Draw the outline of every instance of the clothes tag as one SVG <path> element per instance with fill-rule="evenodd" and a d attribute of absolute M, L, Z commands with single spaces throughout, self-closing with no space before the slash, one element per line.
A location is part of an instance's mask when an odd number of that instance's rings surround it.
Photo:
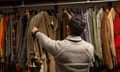
<path fill-rule="evenodd" d="M 32 67 L 36 67 L 35 63 L 33 61 L 32 66 Z"/>
<path fill-rule="evenodd" d="M 54 23 L 52 19 L 51 24 L 53 27 L 54 25 Z"/>

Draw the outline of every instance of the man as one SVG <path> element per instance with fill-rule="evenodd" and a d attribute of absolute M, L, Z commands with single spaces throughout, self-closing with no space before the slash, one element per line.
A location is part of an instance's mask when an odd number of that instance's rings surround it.
<path fill-rule="evenodd" d="M 66 25 L 67 35 L 68 35 L 65 39 L 60 41 L 60 40 L 55 41 L 48 37 L 44 34 L 42 32 L 38 31 L 38 28 L 34 26 L 32 29 L 32 32 L 37 39 L 38 39 L 40 44 L 41 44 L 43 48 L 47 48 L 45 49 L 50 52 L 55 58 L 56 64 L 56 72 L 89 72 L 89 69 L 92 62 L 94 58 L 94 47 L 89 43 L 85 41 L 81 38 L 81 35 L 84 33 L 85 29 L 85 23 L 83 18 L 79 16 L 72 17 L 66 12 L 64 12 L 68 15 L 69 19 L 70 20 L 68 25 Z"/>

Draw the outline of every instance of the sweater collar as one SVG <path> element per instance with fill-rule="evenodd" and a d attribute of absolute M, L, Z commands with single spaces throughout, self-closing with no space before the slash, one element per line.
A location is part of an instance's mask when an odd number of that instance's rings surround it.
<path fill-rule="evenodd" d="M 67 40 L 74 41 L 81 41 L 82 40 L 81 36 L 74 36 L 70 35 L 66 37 Z"/>

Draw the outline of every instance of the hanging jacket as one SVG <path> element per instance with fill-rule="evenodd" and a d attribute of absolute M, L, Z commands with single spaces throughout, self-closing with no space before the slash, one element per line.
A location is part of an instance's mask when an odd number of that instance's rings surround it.
<path fill-rule="evenodd" d="M 111 53 L 112 53 L 111 56 L 112 54 L 113 64 L 116 65 L 116 54 L 114 40 L 114 26 L 113 22 L 115 17 L 116 12 L 114 8 L 111 8 L 107 18 L 108 28 L 109 26 L 109 30 L 110 34 L 109 32 L 110 36 L 109 34 L 110 38 L 109 42 Z"/>
<path fill-rule="evenodd" d="M 102 33 L 101 38 L 102 42 L 103 52 L 105 63 L 105 64 L 108 68 L 109 69 L 113 69 L 113 63 L 112 58 L 111 51 L 110 47 L 109 42 L 111 39 L 110 38 L 110 34 L 109 25 L 107 21 L 107 18 L 109 11 L 107 8 L 104 12 L 104 14 L 101 27 L 101 31 Z"/>
<path fill-rule="evenodd" d="M 6 36 L 5 38 L 6 32 L 6 25 L 8 18 L 8 16 L 4 16 L 3 19 L 4 17 L 3 24 L 3 28 L 2 35 L 2 39 L 1 44 L 2 42 L 1 46 L 2 44 L 3 54 L 3 61 L 5 61 L 5 49 L 6 45 L 5 42 L 6 38 L 5 40 Z"/>
<path fill-rule="evenodd" d="M 27 59 L 27 49 L 26 51 L 27 47 L 27 39 L 26 41 L 27 37 L 27 34 L 29 22 L 29 19 L 27 15 L 23 15 L 25 16 L 22 16 L 20 21 L 17 27 L 17 35 L 16 33 L 17 39 L 17 49 L 18 55 L 17 53 L 18 57 L 18 61 L 19 67 L 23 69 L 27 67 L 26 65 Z"/>
<path fill-rule="evenodd" d="M 41 47 L 41 44 L 38 44 L 38 40 L 33 38 L 31 32 L 32 26 L 37 26 L 39 30 L 46 34 L 48 36 L 52 38 L 52 39 L 56 39 L 58 33 L 59 34 L 60 34 L 58 30 L 59 30 L 58 26 L 59 24 L 58 19 L 53 16 L 49 16 L 47 12 L 43 11 L 41 12 L 36 15 L 32 17 L 28 28 L 29 29 L 27 37 L 27 53 L 28 51 L 27 55 L 28 65 L 30 68 L 31 66 L 34 67 L 38 66 L 38 67 L 42 66 L 44 69 L 45 70 L 41 69 L 45 72 L 47 72 L 47 71 L 51 72 L 55 72 L 55 66 L 54 57 L 50 54 L 47 52 L 42 49 L 45 49 Z M 47 61 L 47 66 L 46 64 Z"/>
<path fill-rule="evenodd" d="M 118 7 L 117 10 L 114 21 L 114 37 L 115 41 L 114 41 L 116 52 L 116 56 L 117 54 L 116 58 L 117 57 L 118 64 L 120 64 L 120 7 Z"/>
<path fill-rule="evenodd" d="M 98 47 L 98 53 L 99 59 L 103 61 L 103 54 L 102 50 L 101 37 L 102 33 L 101 32 L 101 27 L 103 16 L 103 14 L 104 12 L 102 7 L 98 12 L 96 17 L 97 19 L 97 30 L 98 28 L 97 32 L 98 44 L 99 49 Z"/>
<path fill-rule="evenodd" d="M 9 17 L 8 15 L 8 18 L 6 26 L 6 44 L 5 42 L 6 46 L 5 53 L 6 61 L 5 59 L 6 63 L 9 63 L 11 61 L 11 57 L 12 47 L 12 40 L 11 42 L 12 38 L 12 33 L 11 35 L 12 29 L 12 23 L 11 25 L 13 17 L 11 14 Z"/>
<path fill-rule="evenodd" d="M 0 60 L 3 56 L 2 47 L 2 38 L 3 26 L 3 22 L 4 18 L 2 16 L 0 19 Z"/>
<path fill-rule="evenodd" d="M 89 40 L 87 41 L 93 44 L 93 19 L 92 21 L 93 17 L 93 11 L 90 7 L 85 13 L 85 17 L 87 24 L 88 37 L 90 38 L 88 38 Z"/>

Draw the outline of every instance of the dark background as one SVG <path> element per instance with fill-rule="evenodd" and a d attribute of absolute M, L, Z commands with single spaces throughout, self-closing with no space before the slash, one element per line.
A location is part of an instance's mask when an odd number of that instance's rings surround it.
<path fill-rule="evenodd" d="M 78 1 L 85 1 L 87 0 L 0 0 L 0 6 L 4 6 L 15 5 L 21 5 L 23 2 L 24 1 L 24 4 L 29 4 L 42 3 L 50 3 L 61 2 L 65 2 Z"/>

